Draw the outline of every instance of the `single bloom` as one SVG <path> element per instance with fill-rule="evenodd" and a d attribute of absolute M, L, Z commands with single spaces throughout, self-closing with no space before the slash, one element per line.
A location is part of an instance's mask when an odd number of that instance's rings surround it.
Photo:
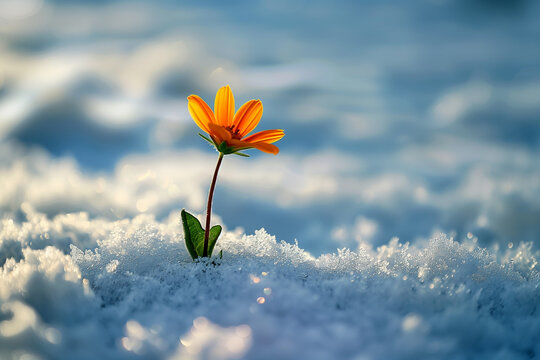
<path fill-rule="evenodd" d="M 219 89 L 215 97 L 214 112 L 203 99 L 196 95 L 190 95 L 188 98 L 188 109 L 194 121 L 202 130 L 208 134 L 219 152 L 226 154 L 237 153 L 243 155 L 237 151 L 253 148 L 260 150 L 267 153 L 278 154 L 279 148 L 272 144 L 284 137 L 284 131 L 280 129 L 268 130 L 261 131 L 248 136 L 255 128 L 258 124 L 262 116 L 263 110 L 262 102 L 259 100 L 251 100 L 242 105 L 235 114 L 235 103 L 233 93 L 228 85 Z"/>

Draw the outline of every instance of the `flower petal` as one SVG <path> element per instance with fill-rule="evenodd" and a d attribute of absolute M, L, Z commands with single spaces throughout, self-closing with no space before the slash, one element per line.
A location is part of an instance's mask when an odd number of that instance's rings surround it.
<path fill-rule="evenodd" d="M 269 153 L 276 155 L 279 153 L 279 149 L 277 146 L 270 144 L 262 142 L 248 142 L 240 140 L 233 139 L 229 141 L 228 140 L 229 145 L 238 149 L 239 150 L 253 148 L 255 148 L 259 150 L 264 152 Z"/>
<path fill-rule="evenodd" d="M 215 122 L 214 114 L 210 108 L 203 99 L 196 95 L 190 95 L 188 98 L 188 109 L 190 114 L 195 122 L 201 129 L 207 133 L 210 133 L 209 123 L 210 124 Z"/>
<path fill-rule="evenodd" d="M 270 144 L 262 142 L 258 142 L 256 143 L 252 143 L 253 147 L 257 149 L 266 153 L 270 153 L 276 155 L 279 153 L 279 149 L 277 146 Z"/>
<path fill-rule="evenodd" d="M 217 121 L 216 123 L 225 127 L 232 125 L 234 116 L 235 106 L 234 97 L 229 85 L 227 85 L 219 89 L 216 95 L 214 109 L 215 117 Z"/>
<path fill-rule="evenodd" d="M 272 143 L 277 141 L 284 137 L 284 131 L 280 129 L 276 129 L 274 130 L 267 130 L 259 132 L 258 132 L 243 139 L 243 141 L 250 142 L 257 142 Z"/>
<path fill-rule="evenodd" d="M 219 144 L 224 141 L 228 142 L 229 143 L 232 137 L 231 133 L 226 129 L 222 126 L 211 123 L 209 124 L 210 134 L 214 136 L 218 143 Z"/>
<path fill-rule="evenodd" d="M 236 113 L 234 117 L 233 124 L 238 131 L 240 136 L 243 137 L 252 131 L 258 124 L 262 116 L 263 110 L 262 102 L 259 100 L 250 100 L 243 105 Z"/>

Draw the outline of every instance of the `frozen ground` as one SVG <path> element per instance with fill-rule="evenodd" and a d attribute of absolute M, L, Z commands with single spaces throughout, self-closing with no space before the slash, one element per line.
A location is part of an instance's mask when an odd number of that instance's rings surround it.
<path fill-rule="evenodd" d="M 485 250 L 477 246 L 474 238 L 462 245 L 441 233 L 425 243 L 401 244 L 397 238 L 376 249 L 361 245 L 356 251 L 342 250 L 315 258 L 297 246 L 277 240 L 262 228 L 249 236 L 233 230 L 225 232 L 216 246 L 224 251 L 224 258 L 210 263 L 193 263 L 184 248 L 178 212 L 172 212 L 162 223 L 147 215 L 114 221 L 89 219 L 87 213 L 64 214 L 48 219 L 27 204 L 21 211 L 18 221 L 4 220 L 0 228 L 0 250 L 3 266 L 0 275 L 0 358 L 5 359 L 377 359 L 532 359 L 540 355 L 540 315 L 538 307 L 540 278 L 536 258 L 529 244 L 516 244 L 511 248 Z"/>
<path fill-rule="evenodd" d="M 205 187 L 214 154 L 201 152 L 172 152 L 124 158 L 112 173 L 84 173 L 72 158 L 54 158 L 43 151 L 3 144 L 0 159 L 0 203 L 2 214 L 0 226 L 0 359 L 15 359 L 277 359 L 443 359 L 529 359 L 538 357 L 540 340 L 538 251 L 529 243 L 492 244 L 489 249 L 481 248 L 472 232 L 461 244 L 441 234 L 409 245 L 393 240 L 378 249 L 362 241 L 358 247 L 316 257 L 296 246 L 293 239 L 278 241 L 262 229 L 249 236 L 241 229 L 227 229 L 217 245 L 226 255 L 214 264 L 192 263 L 183 245 L 179 214 L 180 207 L 200 208 L 204 202 Z M 268 203 L 279 199 L 282 179 L 268 163 L 257 159 L 251 165 L 267 176 L 259 182 Z M 240 176 L 248 171 L 240 162 L 230 161 L 220 180 L 226 183 L 257 183 L 257 178 Z M 285 189 L 291 197 L 302 198 L 302 188 Z M 271 225 L 277 220 L 265 216 L 261 206 L 259 221 Z M 296 173 L 309 179 L 309 170 Z M 317 154 L 305 161 L 316 162 Z M 217 214 L 213 221 L 224 223 Z M 311 243 L 300 237 L 299 243 Z"/>
<path fill-rule="evenodd" d="M 184 248 L 178 210 L 203 206 L 208 167 L 215 154 L 182 152 L 128 157 L 120 162 L 113 173 L 84 174 L 71 158 L 52 158 L 44 152 L 4 144 L 1 157 L 0 200 L 2 215 L 0 226 L 0 359 L 15 359 L 277 359 L 534 359 L 540 355 L 540 336 L 538 252 L 530 243 L 493 244 L 484 249 L 472 232 L 460 243 L 443 234 L 410 244 L 394 239 L 378 248 L 364 241 L 352 249 L 314 256 L 295 244 L 295 238 L 279 241 L 262 229 L 246 236 L 243 229 L 226 229 L 217 246 L 226 255 L 214 264 L 193 263 Z M 267 164 L 256 161 L 251 165 L 266 170 L 267 202 L 274 201 L 270 195 L 279 193 L 279 179 Z M 246 171 L 233 161 L 227 164 L 235 171 L 223 172 L 222 182 L 246 182 L 240 175 Z M 265 217 L 261 206 L 259 221 L 271 225 L 277 220 Z M 212 220 L 224 224 L 218 213 Z M 300 237 L 298 244 L 311 243 Z"/>

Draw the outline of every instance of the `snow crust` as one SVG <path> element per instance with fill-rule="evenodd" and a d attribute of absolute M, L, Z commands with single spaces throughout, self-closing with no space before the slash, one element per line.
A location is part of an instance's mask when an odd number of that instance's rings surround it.
<path fill-rule="evenodd" d="M 511 248 L 486 250 L 473 241 L 459 243 L 443 234 L 435 235 L 428 241 L 405 245 L 396 238 L 375 250 L 363 244 L 355 251 L 345 249 L 315 257 L 294 244 L 278 241 L 263 228 L 250 235 L 227 230 L 218 242 L 216 252 L 223 250 L 224 258 L 193 263 L 184 247 L 178 212 L 173 212 L 162 222 L 149 215 L 115 221 L 90 219 L 84 212 L 49 218 L 28 208 L 22 221 L 3 220 L 0 233 L 0 248 L 4 263 L 0 273 L 0 359 L 392 359 L 532 359 L 540 355 L 539 274 L 536 256 L 530 244 L 522 243 Z"/>

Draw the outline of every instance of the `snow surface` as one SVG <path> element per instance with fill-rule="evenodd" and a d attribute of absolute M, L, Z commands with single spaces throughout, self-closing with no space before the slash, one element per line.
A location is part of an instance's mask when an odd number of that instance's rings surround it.
<path fill-rule="evenodd" d="M 0 249 L 3 265 L 0 275 L 0 359 L 371 359 L 532 359 L 540 354 L 540 315 L 538 308 L 540 278 L 536 257 L 528 243 L 509 248 L 487 250 L 477 246 L 474 238 L 461 244 L 442 234 L 433 237 L 424 243 L 402 244 L 397 238 L 376 249 L 362 244 L 356 252 L 345 249 L 316 258 L 296 245 L 277 240 L 262 228 L 250 236 L 234 231 L 226 231 L 216 245 L 225 252 L 223 259 L 193 263 L 184 247 L 178 211 L 172 212 L 164 221 L 157 221 L 150 214 L 119 220 L 91 220 L 85 212 L 62 215 L 49 219 L 27 205 L 19 221 L 4 219 L 0 229 Z"/>

